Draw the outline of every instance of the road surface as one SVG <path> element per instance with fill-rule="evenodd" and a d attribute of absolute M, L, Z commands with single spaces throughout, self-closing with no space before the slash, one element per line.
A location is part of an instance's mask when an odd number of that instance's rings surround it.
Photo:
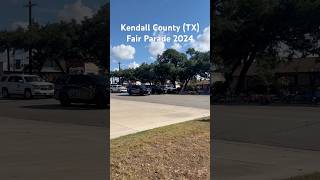
<path fill-rule="evenodd" d="M 239 105 L 221 106 L 212 105 L 211 115 L 214 121 L 213 137 L 214 137 L 212 145 L 214 162 L 214 168 L 215 172 L 213 175 L 215 179 L 237 180 L 246 179 L 244 180 L 267 179 L 282 179 L 297 175 L 312 173 L 316 171 L 320 171 L 319 165 L 320 157 L 320 145 L 319 141 L 320 133 L 320 107 L 278 106 L 243 106 Z"/>
<path fill-rule="evenodd" d="M 106 160 L 106 135 L 108 132 L 106 125 L 109 117 L 108 110 L 98 110 L 91 106 L 82 105 L 65 108 L 60 106 L 56 100 L 52 99 L 48 99 L 26 100 L 17 98 L 13 99 L 0 99 L 0 130 L 1 134 L 0 139 L 1 144 L 0 153 L 0 179 L 13 180 L 20 180 L 24 179 L 29 180 L 53 180 L 60 179 L 77 180 L 106 179 Z"/>

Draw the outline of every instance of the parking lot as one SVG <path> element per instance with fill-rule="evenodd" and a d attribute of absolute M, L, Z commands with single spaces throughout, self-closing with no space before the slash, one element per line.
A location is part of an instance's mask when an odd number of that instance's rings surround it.
<path fill-rule="evenodd" d="M 109 110 L 103 109 L 97 109 L 93 106 L 89 105 L 76 105 L 69 107 L 64 107 L 60 106 L 59 102 L 53 99 L 39 99 L 27 100 L 19 98 L 6 99 L 0 98 L 0 131 L 2 135 L 0 137 L 1 146 L 0 153 L 0 169 L 1 179 L 31 179 L 35 180 L 48 179 L 103 179 L 105 178 L 106 160 L 106 133 L 108 133 L 106 126 L 109 116 Z"/>

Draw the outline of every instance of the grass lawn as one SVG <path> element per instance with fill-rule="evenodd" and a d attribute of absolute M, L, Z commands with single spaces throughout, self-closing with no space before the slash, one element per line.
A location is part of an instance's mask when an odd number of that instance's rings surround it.
<path fill-rule="evenodd" d="M 139 133 L 118 138 L 111 141 L 111 179 L 210 179 L 210 120 L 196 120 L 155 129 Z"/>
<path fill-rule="evenodd" d="M 307 175 L 299 176 L 286 179 L 287 180 L 320 180 L 320 173 L 316 172 L 318 173 L 315 173 Z"/>

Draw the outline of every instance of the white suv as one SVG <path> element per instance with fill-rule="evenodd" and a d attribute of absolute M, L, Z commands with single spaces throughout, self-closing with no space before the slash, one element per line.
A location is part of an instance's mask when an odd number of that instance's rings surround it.
<path fill-rule="evenodd" d="M 123 86 L 115 84 L 111 84 L 110 87 L 111 94 L 112 93 L 123 93 L 127 92 L 127 88 Z"/>
<path fill-rule="evenodd" d="M 30 99 L 34 96 L 43 96 L 52 97 L 54 94 L 54 84 L 47 82 L 46 82 L 41 78 L 40 77 L 35 75 L 15 74 L 16 75 L 6 75 L 1 77 L 0 86 L 1 91 L 2 93 L 2 97 L 7 98 L 11 96 L 9 95 L 23 95 L 26 99 Z"/>

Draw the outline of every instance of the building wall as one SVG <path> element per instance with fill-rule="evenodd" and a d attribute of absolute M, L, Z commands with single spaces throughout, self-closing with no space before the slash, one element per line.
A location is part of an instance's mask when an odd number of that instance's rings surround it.
<path fill-rule="evenodd" d="M 10 62 L 9 67 L 10 65 L 10 71 L 18 71 L 18 72 L 23 70 L 24 66 L 28 64 L 29 63 L 28 54 L 28 53 L 23 50 L 14 50 L 16 51 L 11 50 L 10 53 Z M 5 71 L 8 69 L 8 63 L 7 52 L 5 51 L 2 53 L 0 53 L 0 62 L 4 63 L 1 69 Z"/>

